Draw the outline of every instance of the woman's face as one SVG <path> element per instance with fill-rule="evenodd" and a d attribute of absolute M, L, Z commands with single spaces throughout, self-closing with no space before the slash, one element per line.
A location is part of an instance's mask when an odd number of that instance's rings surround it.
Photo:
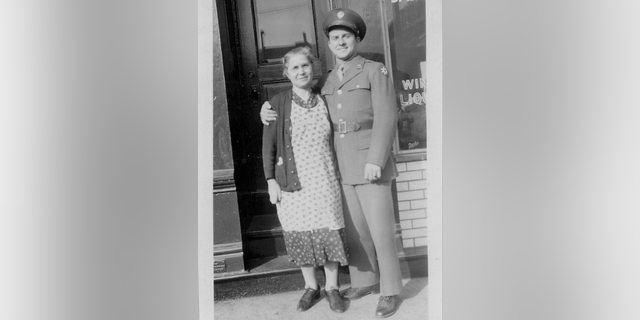
<path fill-rule="evenodd" d="M 308 89 L 311 85 L 312 80 L 313 76 L 313 70 L 312 65 L 305 54 L 296 54 L 289 57 L 288 65 L 286 71 L 287 76 L 293 85 L 299 88 L 304 89 Z"/>

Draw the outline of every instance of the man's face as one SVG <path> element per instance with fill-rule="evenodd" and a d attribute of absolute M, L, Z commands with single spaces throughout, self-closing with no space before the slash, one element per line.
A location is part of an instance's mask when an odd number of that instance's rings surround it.
<path fill-rule="evenodd" d="M 337 59 L 341 61 L 348 61 L 357 54 L 357 47 L 360 41 L 360 38 L 356 38 L 352 31 L 348 29 L 344 28 L 333 28 L 329 33 L 329 39 L 328 44 L 330 49 Z"/>

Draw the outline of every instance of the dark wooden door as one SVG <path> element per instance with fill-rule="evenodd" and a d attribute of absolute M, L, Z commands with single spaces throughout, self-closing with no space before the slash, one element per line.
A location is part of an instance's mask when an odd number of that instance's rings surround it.
<path fill-rule="evenodd" d="M 261 151 L 263 126 L 260 121 L 259 114 L 262 103 L 274 95 L 291 87 L 289 80 L 282 75 L 283 67 L 281 59 L 286 52 L 298 46 L 309 46 L 319 59 L 314 65 L 314 72 L 316 80 L 326 71 L 327 59 L 326 37 L 318 26 L 322 21 L 316 17 L 322 17 L 329 9 L 329 1 L 299 0 L 245 0 L 227 2 L 228 6 L 234 8 L 236 35 L 238 51 L 237 55 L 238 83 L 234 89 L 237 96 L 236 102 L 229 106 L 232 116 L 235 120 L 231 129 L 234 137 L 235 178 L 238 191 L 240 213 L 244 232 L 245 254 L 249 259 L 286 254 L 281 239 L 277 239 L 281 234 L 275 208 L 269 201 L 267 186 L 263 172 Z"/>

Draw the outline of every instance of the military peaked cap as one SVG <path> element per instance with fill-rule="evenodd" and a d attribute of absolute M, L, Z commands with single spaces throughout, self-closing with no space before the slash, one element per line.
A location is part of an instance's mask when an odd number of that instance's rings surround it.
<path fill-rule="evenodd" d="M 339 8 L 330 11 L 326 14 L 324 20 L 323 25 L 324 33 L 328 36 L 329 32 L 332 27 L 342 26 L 352 30 L 355 36 L 360 38 L 360 40 L 363 40 L 366 33 L 366 25 L 364 21 L 360 15 L 354 11 L 349 9 L 343 8 Z"/>

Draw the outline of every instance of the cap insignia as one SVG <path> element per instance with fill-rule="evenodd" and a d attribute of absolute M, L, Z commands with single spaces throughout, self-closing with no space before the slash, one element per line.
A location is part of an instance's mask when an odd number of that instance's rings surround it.
<path fill-rule="evenodd" d="M 338 19 L 339 18 L 342 18 L 344 16 L 344 12 L 343 11 L 339 11 L 337 14 Z"/>

